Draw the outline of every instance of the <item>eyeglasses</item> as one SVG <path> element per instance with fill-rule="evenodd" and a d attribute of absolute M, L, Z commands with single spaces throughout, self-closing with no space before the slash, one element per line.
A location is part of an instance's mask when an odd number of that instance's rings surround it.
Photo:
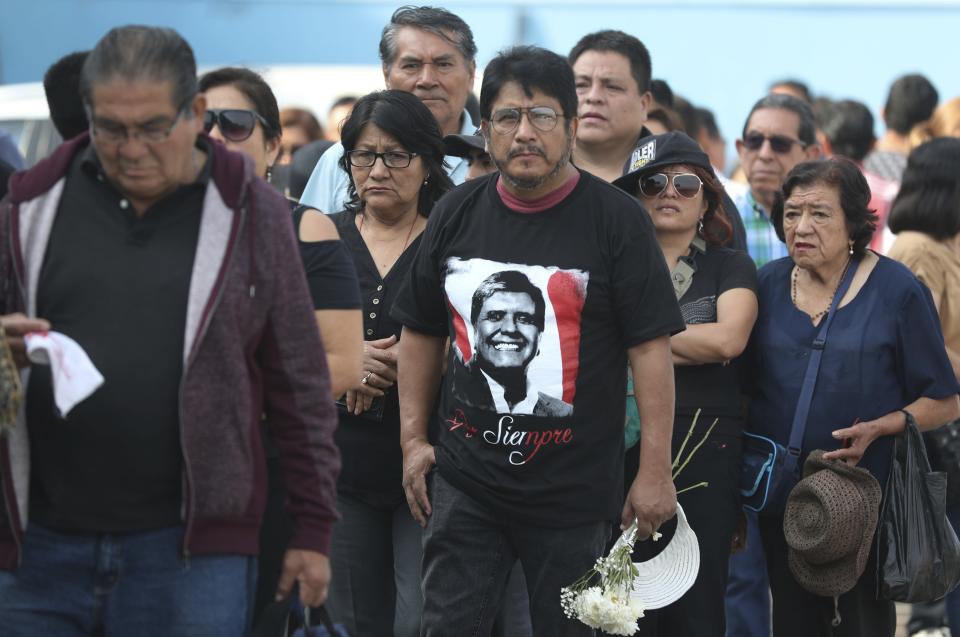
<path fill-rule="evenodd" d="M 685 198 L 695 198 L 702 188 L 702 181 L 696 174 L 686 173 L 668 175 L 661 172 L 641 177 L 639 183 L 640 192 L 647 197 L 656 197 L 666 190 L 668 183 L 672 180 L 673 186 L 678 195 Z"/>
<path fill-rule="evenodd" d="M 253 133 L 258 120 L 266 131 L 272 129 L 265 118 L 255 111 L 243 109 L 209 109 L 205 112 L 203 128 L 208 134 L 216 124 L 225 139 L 234 142 L 240 142 L 249 138 Z"/>
<path fill-rule="evenodd" d="M 757 151 L 762 147 L 765 141 L 769 141 L 772 150 L 778 154 L 788 154 L 792 149 L 793 145 L 798 144 L 801 148 L 805 148 L 809 145 L 799 140 L 793 139 L 789 137 L 780 135 L 766 136 L 759 133 L 750 133 L 745 136 L 743 140 L 744 147 L 752 151 Z"/>
<path fill-rule="evenodd" d="M 129 127 L 109 120 L 99 120 L 93 116 L 91 110 L 87 108 L 87 113 L 90 124 L 91 135 L 102 143 L 113 145 L 119 144 L 134 138 L 148 144 L 157 144 L 167 140 L 183 115 L 188 111 L 188 106 L 192 103 L 193 95 L 181 105 L 172 121 L 162 118 L 150 122 L 145 125 Z"/>
<path fill-rule="evenodd" d="M 350 163 L 353 167 L 368 168 L 373 167 L 379 157 L 387 168 L 407 168 L 418 154 L 400 151 L 388 151 L 381 153 L 365 150 L 353 150 L 346 153 Z"/>
<path fill-rule="evenodd" d="M 506 108 L 498 110 L 492 114 L 491 122 L 494 130 L 501 134 L 509 134 L 513 132 L 519 127 L 523 114 L 526 113 L 529 121 L 536 129 L 545 132 L 552 131 L 556 126 L 560 116 L 554 109 L 544 106 L 534 106 L 536 107 L 512 108 Z"/>

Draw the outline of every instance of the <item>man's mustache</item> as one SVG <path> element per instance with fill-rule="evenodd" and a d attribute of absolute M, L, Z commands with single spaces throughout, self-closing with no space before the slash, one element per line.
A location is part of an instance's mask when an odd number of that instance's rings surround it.
<path fill-rule="evenodd" d="M 532 145 L 522 146 L 511 149 L 508 153 L 507 158 L 511 159 L 522 154 L 536 154 L 546 159 L 546 155 L 545 150 L 538 146 Z"/>

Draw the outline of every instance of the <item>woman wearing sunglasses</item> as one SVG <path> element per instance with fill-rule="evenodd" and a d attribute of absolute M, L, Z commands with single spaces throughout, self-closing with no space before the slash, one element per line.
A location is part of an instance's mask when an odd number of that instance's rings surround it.
<path fill-rule="evenodd" d="M 397 350 L 402 325 L 390 316 L 391 307 L 412 264 L 432 206 L 453 185 L 443 167 L 445 151 L 442 133 L 432 114 L 419 98 L 405 91 L 390 90 L 368 94 L 359 100 L 340 131 L 344 152 L 339 165 L 349 178 L 347 210 L 330 215 L 352 256 L 359 277 L 363 309 L 364 354 L 361 374 L 354 379 L 341 408 L 336 440 L 343 458 L 336 505 L 342 517 L 333 532 L 331 553 L 332 579 L 327 606 L 354 637 L 418 636 L 422 603 L 420 588 L 421 530 L 409 511 L 402 487 L 399 402 L 396 388 Z"/>
<path fill-rule="evenodd" d="M 729 557 L 740 514 L 738 483 L 743 425 L 739 383 L 735 365 L 729 364 L 744 350 L 757 314 L 756 269 L 747 254 L 724 247 L 731 240 L 732 228 L 722 208 L 723 190 L 713 172 L 707 155 L 683 132 L 670 132 L 642 139 L 633 155 L 632 170 L 612 183 L 638 198 L 650 215 L 658 241 L 671 272 L 671 276 L 687 329 L 671 338 L 676 390 L 673 457 L 686 459 L 692 448 L 706 439 L 676 479 L 678 498 L 698 539 L 701 558 L 700 570 L 693 586 L 679 601 L 663 609 L 646 612 L 638 636 L 725 637 L 724 597 Z M 637 549 L 643 559 L 649 559 L 660 546 L 646 542 Z M 628 462 L 638 451 L 636 447 L 628 451 Z M 672 534 L 672 525 L 662 530 Z"/>
<path fill-rule="evenodd" d="M 356 275 L 350 258 L 332 222 L 319 212 L 301 207 L 293 211 L 293 226 L 298 229 L 300 257 L 304 265 L 330 372 L 333 397 L 341 396 L 360 373 L 361 339 L 360 301 Z M 257 175 L 266 178 L 279 153 L 281 132 L 278 104 L 270 86 L 256 73 L 246 68 L 226 67 L 209 72 L 199 79 L 199 89 L 207 99 L 204 129 L 212 138 L 249 157 L 254 163 Z M 261 535 L 261 548 L 254 619 L 257 626 L 269 634 L 276 632 L 270 627 L 263 628 L 259 621 L 261 613 L 274 596 L 283 558 L 292 529 L 283 508 L 285 493 L 278 471 L 276 452 L 269 438 L 269 422 L 265 427 L 269 492 Z"/>
<path fill-rule="evenodd" d="M 207 110 L 204 121 L 204 130 L 213 138 L 225 144 L 228 148 L 247 155 L 253 160 L 256 174 L 266 179 L 280 152 L 281 128 L 278 105 L 271 89 L 259 75 L 248 69 L 236 67 L 226 67 L 206 73 L 199 79 L 199 89 L 207 98 Z"/>

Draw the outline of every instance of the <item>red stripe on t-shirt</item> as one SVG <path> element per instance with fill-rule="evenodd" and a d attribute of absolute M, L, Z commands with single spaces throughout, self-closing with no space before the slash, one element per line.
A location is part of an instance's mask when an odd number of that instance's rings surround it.
<path fill-rule="evenodd" d="M 472 349 L 470 345 L 465 322 L 448 298 L 447 303 L 451 314 L 455 335 L 455 343 L 461 353 L 463 363 L 467 363 L 472 358 Z"/>
<path fill-rule="evenodd" d="M 559 336 L 563 373 L 563 401 L 571 405 L 574 401 L 579 364 L 579 354 L 581 315 L 585 300 L 579 289 L 578 282 L 573 273 L 559 271 L 553 274 L 548 281 L 548 294 L 555 313 Z"/>

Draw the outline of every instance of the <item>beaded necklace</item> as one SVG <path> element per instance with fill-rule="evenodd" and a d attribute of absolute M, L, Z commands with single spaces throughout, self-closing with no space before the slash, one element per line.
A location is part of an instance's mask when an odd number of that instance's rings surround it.
<path fill-rule="evenodd" d="M 837 284 L 825 309 L 811 316 L 811 322 L 815 324 L 819 321 L 819 319 L 826 315 L 833 303 L 837 292 L 851 263 L 851 259 L 848 258 Z M 791 295 L 792 303 L 799 309 L 797 298 L 797 280 L 800 267 L 795 266 L 792 277 L 791 284 Z"/>

